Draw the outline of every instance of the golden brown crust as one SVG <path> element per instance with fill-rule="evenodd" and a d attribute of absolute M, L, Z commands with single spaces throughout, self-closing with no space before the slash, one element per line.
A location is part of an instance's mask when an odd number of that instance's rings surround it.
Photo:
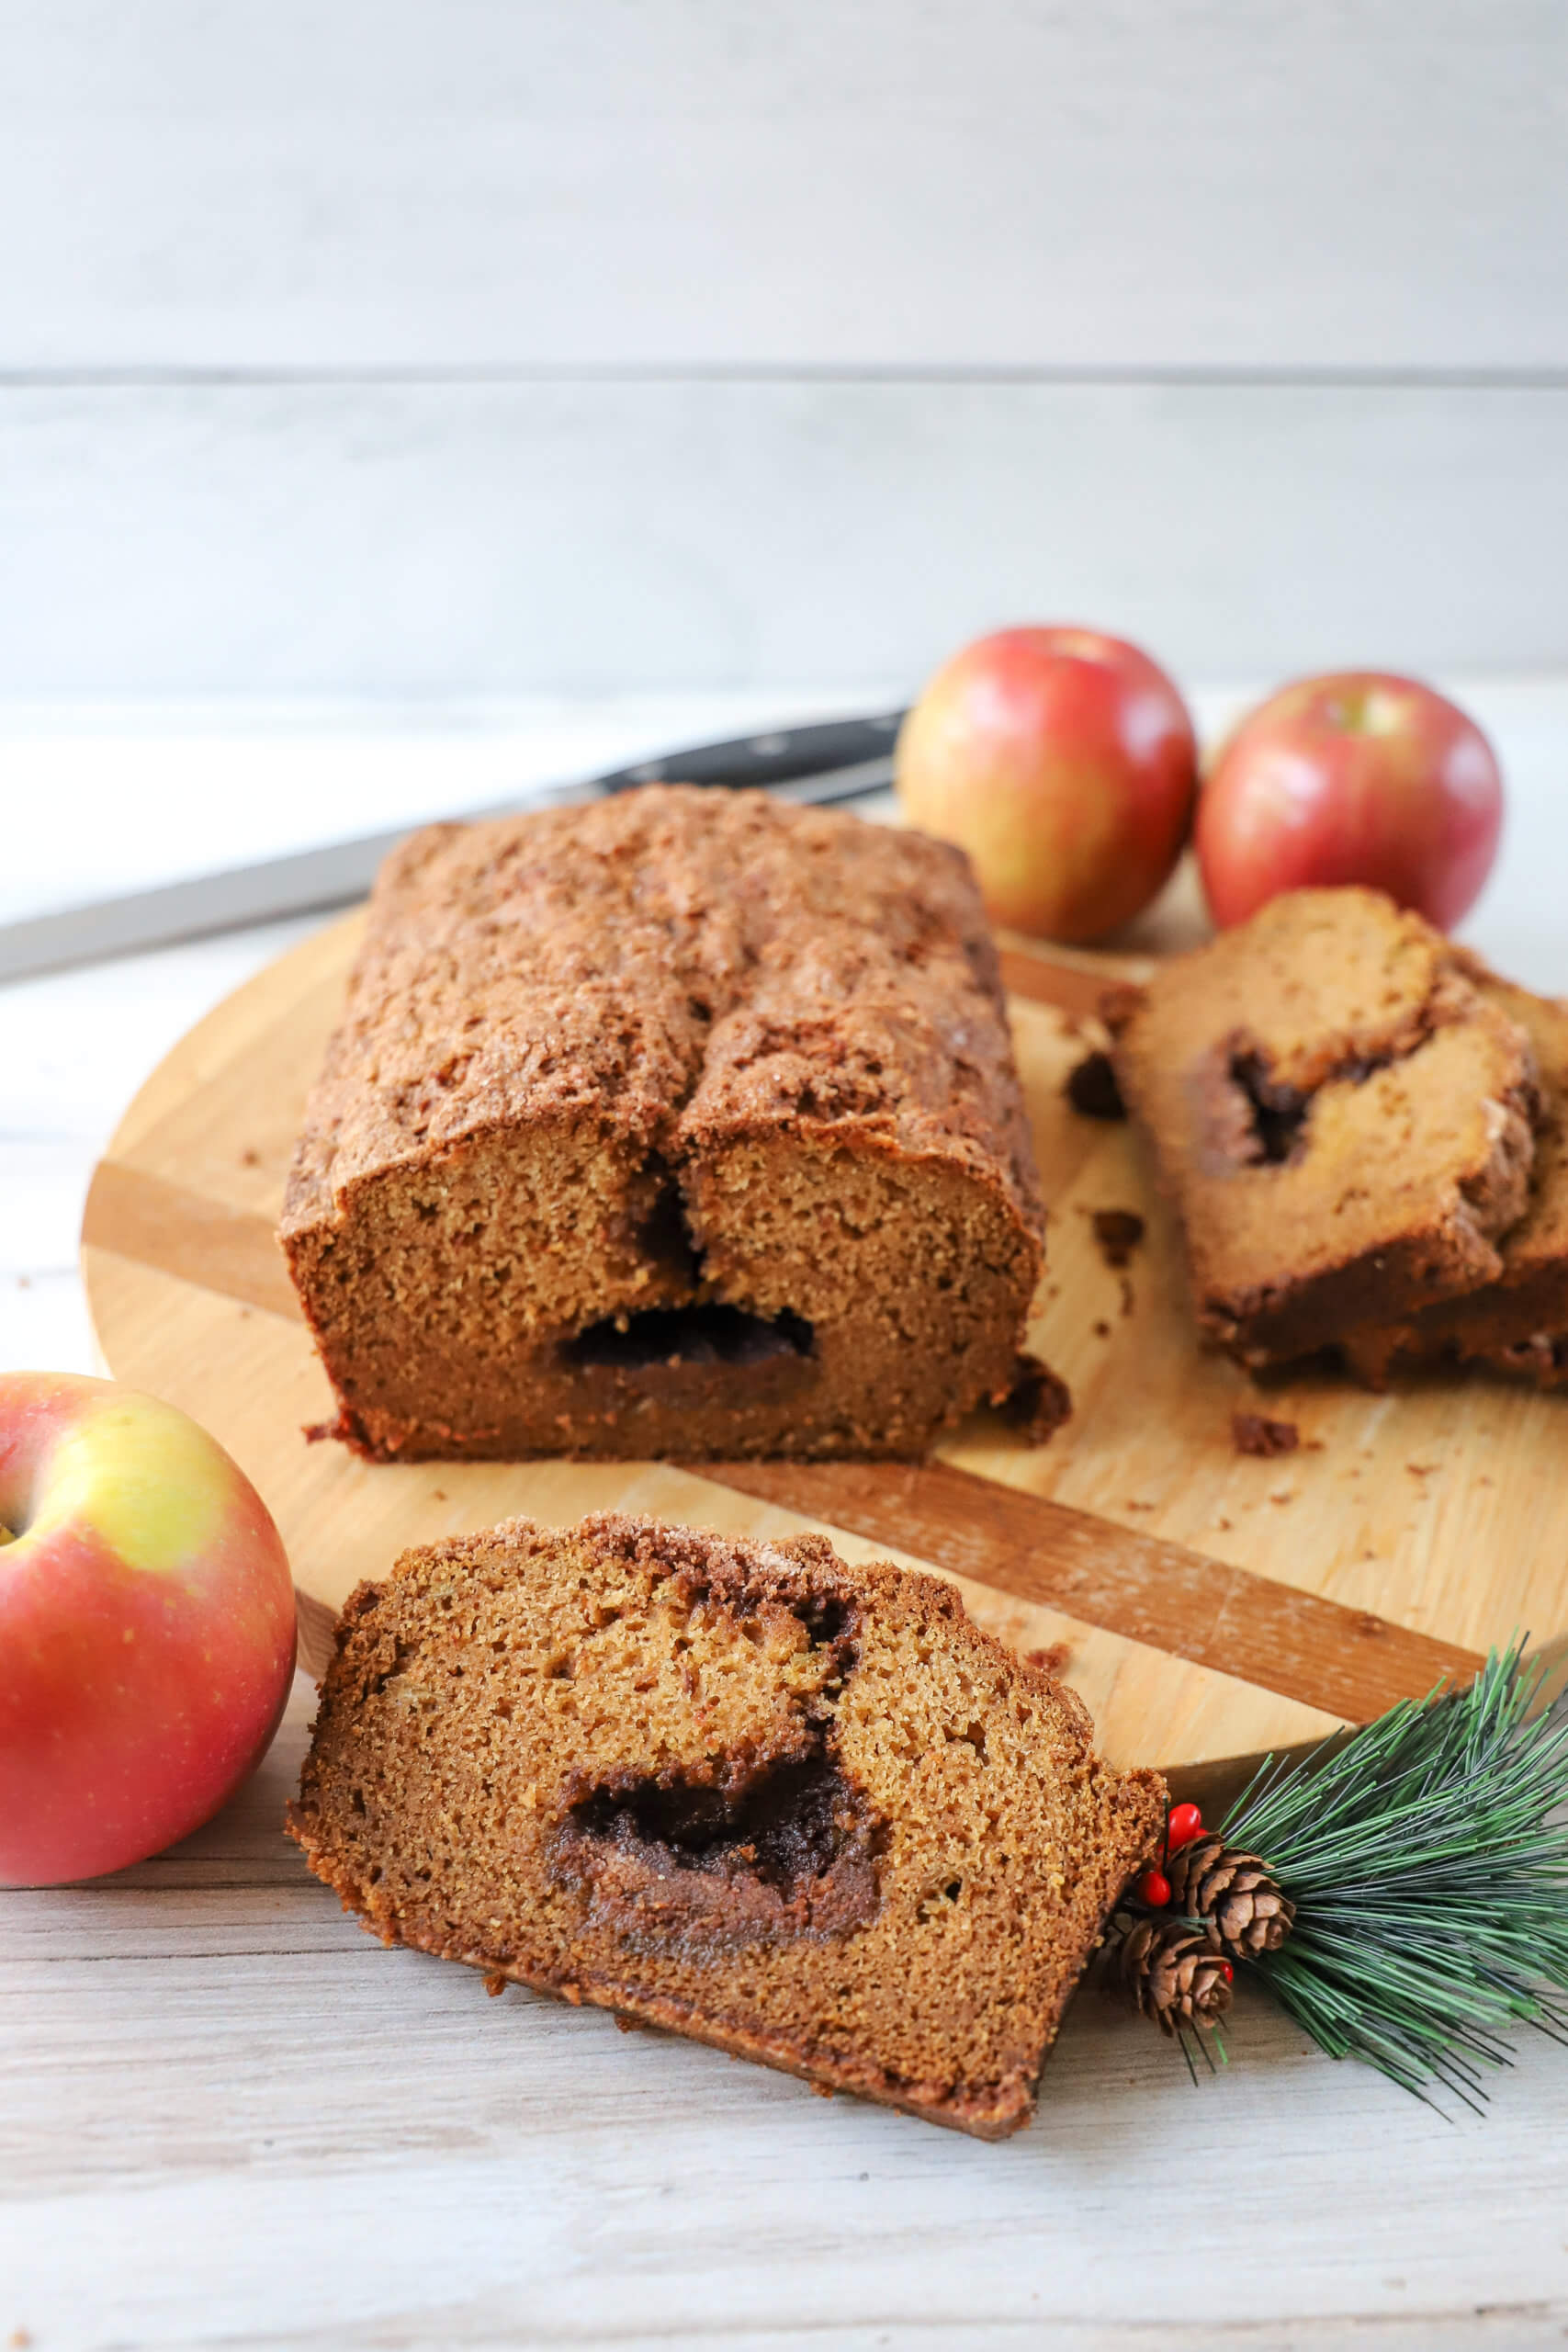
<path fill-rule="evenodd" d="M 972 1625 L 953 1587 L 887 1566 L 847 1568 L 819 1536 L 757 1544 L 606 1515 L 557 1534 L 520 1522 L 404 1555 L 383 1585 L 359 1587 L 345 1610 L 290 1828 L 315 1871 L 375 1932 L 570 2000 L 594 2003 L 985 2137 L 1000 2136 L 1028 2120 L 1038 2067 L 1108 1909 L 1160 1834 L 1165 1790 L 1155 1774 L 1116 1775 L 1095 1757 L 1082 1702 Z"/>
<path fill-rule="evenodd" d="M 1373 891 L 1344 889 L 1285 893 L 1253 918 L 1108 1005 L 1120 1087 L 1152 1138 L 1159 1176 L 1181 1216 L 1200 1323 L 1248 1364 L 1287 1360 L 1338 1341 L 1356 1326 L 1393 1320 L 1495 1280 L 1502 1264 L 1497 1244 L 1526 1207 L 1538 1106 L 1531 1041 L 1517 1021 L 1479 990 L 1461 956 L 1431 927 Z"/>
<path fill-rule="evenodd" d="M 344 1434 L 369 1453 L 918 1453 L 972 1404 L 1005 1394 L 1042 1259 L 1043 1220 L 993 950 L 966 863 L 943 844 L 837 813 L 777 807 L 763 796 L 658 786 L 592 807 L 419 833 L 389 860 L 289 1180 L 280 1238 L 340 1401 Z M 717 1307 L 731 1320 L 655 1325 L 649 1349 L 615 1347 L 628 1319 Z"/>
<path fill-rule="evenodd" d="M 589 1115 L 622 1137 L 670 1150 L 682 1139 L 847 1123 L 884 1136 L 909 1158 L 935 1152 L 981 1170 L 1003 1188 L 1026 1223 L 1040 1218 L 1037 1180 L 1006 1031 L 998 967 L 966 860 L 946 844 L 839 812 L 779 806 L 764 794 L 649 786 L 588 807 L 423 829 L 390 855 L 375 887 L 370 924 L 290 1181 L 283 1232 L 324 1214 L 355 1181 L 497 1125 Z"/>

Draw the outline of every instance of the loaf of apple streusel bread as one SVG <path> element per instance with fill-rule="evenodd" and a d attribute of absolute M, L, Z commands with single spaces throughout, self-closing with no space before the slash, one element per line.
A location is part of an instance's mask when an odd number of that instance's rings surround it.
<path fill-rule="evenodd" d="M 1165 1786 L 1153 1772 L 1117 1773 L 1092 1753 L 1092 1725 L 1077 1698 L 975 1627 L 951 1586 L 886 1566 L 848 1568 L 821 1536 L 752 1543 L 608 1515 L 555 1532 L 521 1521 L 404 1555 L 383 1584 L 360 1586 L 345 1608 L 290 1826 L 314 1871 L 379 1935 L 577 2002 L 591 2002 L 987 2138 L 1026 2122 L 1042 2059 L 1110 1907 L 1163 1832 Z"/>
<path fill-rule="evenodd" d="M 312 1097 L 288 1188 L 281 1235 L 295 1283 L 340 1402 L 339 1435 L 370 1456 L 917 1455 L 974 1404 L 1008 1396 L 1041 1260 L 1043 1221 L 993 951 L 967 862 L 946 845 L 840 813 L 778 807 L 761 795 L 659 786 L 592 806 L 420 832 L 390 858 L 378 881 L 344 1016 Z"/>

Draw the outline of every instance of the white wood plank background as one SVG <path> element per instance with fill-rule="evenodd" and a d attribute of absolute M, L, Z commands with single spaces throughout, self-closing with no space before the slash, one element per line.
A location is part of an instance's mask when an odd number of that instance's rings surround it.
<path fill-rule="evenodd" d="M 0 0 L 0 695 L 501 694 L 918 676 L 951 644 L 1001 618 L 1078 616 L 1141 634 L 1177 665 L 1218 676 L 1355 661 L 1508 671 L 1562 663 L 1568 431 L 1568 12 L 1555 0 L 802 0 L 791 9 L 667 0 Z"/>
<path fill-rule="evenodd" d="M 287 369 L 597 368 L 1461 371 L 1568 368 L 1568 148 L 1562 119 L 1568 19 L 1554 0 L 800 0 L 785 10 L 740 0 L 8 0 L 0 97 L 0 217 L 11 224 L 0 281 L 0 352 L 10 368 Z"/>
<path fill-rule="evenodd" d="M 359 695 L 400 697 L 899 679 L 910 692 L 931 665 L 980 628 L 1023 617 L 1082 617 L 1121 629 L 1190 674 L 1275 676 L 1340 664 L 1501 671 L 1568 667 L 1568 388 L 687 380 L 682 382 L 53 385 L 0 390 L 0 695 Z"/>

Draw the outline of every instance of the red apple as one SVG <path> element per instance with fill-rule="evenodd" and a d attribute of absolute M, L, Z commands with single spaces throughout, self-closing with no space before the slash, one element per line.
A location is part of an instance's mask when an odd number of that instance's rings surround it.
<path fill-rule="evenodd" d="M 1201 790 L 1195 838 L 1204 889 L 1216 924 L 1234 925 L 1280 892 L 1304 886 L 1358 884 L 1378 888 L 1447 930 L 1472 906 L 1493 864 L 1500 833 L 1503 791 L 1497 763 L 1486 737 L 1461 709 L 1427 686 L 1398 676 L 1367 671 L 1308 679 L 1284 687 L 1247 716 L 1224 744 Z"/>
<path fill-rule="evenodd" d="M 0 1374 L 0 1884 L 46 1884 L 107 1872 L 159 1850 L 208 1820 L 261 1758 L 276 1728 L 293 1674 L 296 1607 L 281 1537 L 254 1487 L 215 1441 L 175 1408 L 107 1382 L 56 1374 Z"/>
<path fill-rule="evenodd" d="M 1135 647 L 1096 631 L 1073 627 L 1022 627 L 978 639 L 936 673 L 904 721 L 895 756 L 896 786 L 908 821 L 967 851 L 992 917 L 1024 933 L 1066 941 L 1093 940 L 1136 914 L 1160 891 L 1187 839 L 1197 781 L 1197 746 L 1187 708 L 1172 680 Z"/>

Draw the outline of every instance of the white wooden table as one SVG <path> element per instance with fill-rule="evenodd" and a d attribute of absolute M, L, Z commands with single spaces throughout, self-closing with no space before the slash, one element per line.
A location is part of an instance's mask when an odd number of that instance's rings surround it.
<path fill-rule="evenodd" d="M 1148 2028 L 1087 2000 L 1073 2012 L 1048 2069 L 1033 2129 L 988 2148 L 613 2022 L 514 1992 L 489 2001 L 476 1974 L 375 1945 L 310 1877 L 277 1826 L 308 1728 L 310 1692 L 301 1680 L 276 1747 L 252 1785 L 207 1829 L 171 1854 L 91 1887 L 0 1895 L 0 2346 L 696 2345 L 755 2347 L 1210 2346 L 1535 2346 L 1568 2341 L 1568 2054 L 1528 2036 L 1483 2120 L 1441 2120 L 1365 2071 L 1330 2065 L 1260 2004 L 1239 2002 L 1228 2073 L 1192 2089 L 1175 2053 Z M 0 906 L 64 897 L 70 876 L 133 876 L 267 845 L 266 820 L 302 835 L 483 797 L 512 775 L 572 767 L 792 713 L 784 703 L 705 696 L 661 706 L 491 717 L 468 733 L 377 745 L 353 726 L 165 742 L 127 721 L 0 742 L 8 820 L 24 846 L 0 886 Z M 300 932 L 297 923 L 0 990 L 0 1365 L 94 1366 L 73 1257 L 81 1198 L 93 1155 L 144 1071 L 204 1008 Z M 1514 836 L 1470 936 L 1537 985 L 1568 989 L 1568 945 L 1558 913 L 1567 838 L 1568 688 L 1521 684 L 1471 695 L 1499 738 L 1516 795 Z M 279 816 L 258 818 L 254 784 L 272 778 Z"/>

